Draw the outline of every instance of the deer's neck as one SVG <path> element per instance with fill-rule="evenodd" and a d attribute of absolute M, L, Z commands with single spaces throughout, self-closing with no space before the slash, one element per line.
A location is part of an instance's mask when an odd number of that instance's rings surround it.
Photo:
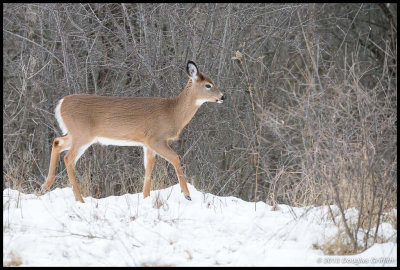
<path fill-rule="evenodd" d="M 176 105 L 174 109 L 175 119 L 177 120 L 176 122 L 179 127 L 178 127 L 180 130 L 184 128 L 189 122 L 193 117 L 197 111 L 199 107 L 200 106 L 196 104 L 196 95 L 194 95 L 192 87 L 192 82 L 189 78 L 189 80 L 184 89 L 176 98 Z"/>

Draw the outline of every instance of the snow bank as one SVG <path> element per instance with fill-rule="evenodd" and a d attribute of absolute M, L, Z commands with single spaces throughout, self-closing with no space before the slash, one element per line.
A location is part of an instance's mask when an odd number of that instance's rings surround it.
<path fill-rule="evenodd" d="M 249 266 L 299 266 L 338 265 L 397 266 L 397 243 L 376 244 L 361 254 L 350 256 L 326 256 L 319 250 L 313 249 L 313 244 L 321 244 L 328 238 L 337 233 L 336 227 L 330 223 L 326 207 L 293 208 L 281 204 L 275 212 L 270 206 L 262 202 L 255 204 L 233 197 L 221 197 L 199 192 L 189 183 L 192 201 L 185 200 L 178 185 L 158 191 L 152 191 L 151 196 L 144 199 L 141 193 L 97 199 L 86 197 L 84 204 L 75 201 L 71 188 L 56 189 L 41 196 L 21 193 L 15 190 L 7 189 L 3 190 L 3 265 L 10 264 L 11 258 L 17 257 L 24 266 L 212 266 L 216 265 Z M 397 231 L 386 224 L 382 233 L 397 235 Z"/>

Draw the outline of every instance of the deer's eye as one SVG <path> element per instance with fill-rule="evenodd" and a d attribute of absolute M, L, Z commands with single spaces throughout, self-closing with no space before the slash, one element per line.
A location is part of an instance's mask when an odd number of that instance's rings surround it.
<path fill-rule="evenodd" d="M 205 86 L 208 90 L 209 89 L 212 87 L 210 84 L 206 84 Z"/>

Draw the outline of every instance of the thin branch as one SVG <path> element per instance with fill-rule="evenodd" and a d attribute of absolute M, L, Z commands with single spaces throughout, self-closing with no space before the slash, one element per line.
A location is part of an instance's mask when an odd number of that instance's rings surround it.
<path fill-rule="evenodd" d="M 25 40 L 43 49 L 56 59 L 65 69 L 64 63 L 56 56 L 50 51 L 46 48 L 39 44 L 27 38 L 22 36 L 15 33 L 13 33 L 7 30 L 3 29 L 3 31 L 10 34 Z"/>

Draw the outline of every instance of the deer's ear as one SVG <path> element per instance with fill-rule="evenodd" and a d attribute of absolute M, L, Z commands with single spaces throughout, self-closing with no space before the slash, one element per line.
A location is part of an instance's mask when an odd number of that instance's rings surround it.
<path fill-rule="evenodd" d="M 187 74 L 194 80 L 196 80 L 198 75 L 198 69 L 196 65 L 193 61 L 188 61 L 187 66 Z"/>

